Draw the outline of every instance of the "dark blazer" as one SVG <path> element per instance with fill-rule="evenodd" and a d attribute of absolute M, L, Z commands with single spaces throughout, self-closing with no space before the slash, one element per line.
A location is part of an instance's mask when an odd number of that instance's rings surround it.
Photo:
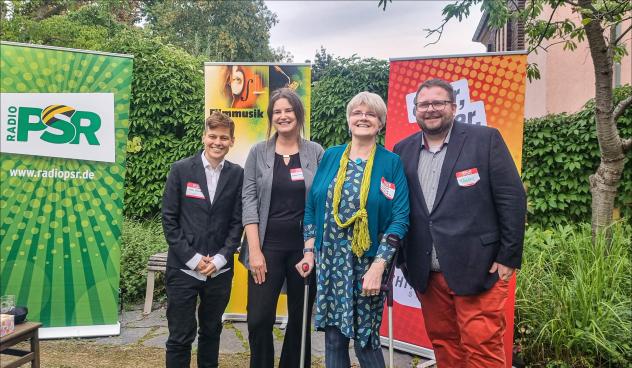
<path fill-rule="evenodd" d="M 241 214 L 241 196 L 243 180 L 243 170 L 239 165 L 226 161 L 220 174 L 213 203 L 210 203 L 206 178 L 201 156 L 201 150 L 197 154 L 174 163 L 168 176 L 163 197 L 162 218 L 164 232 L 169 246 L 167 263 L 167 267 L 187 269 L 186 263 L 198 253 L 204 256 L 208 255 L 221 254 L 228 261 L 224 267 L 232 267 L 233 261 L 233 255 L 239 245 L 242 233 Z M 187 183 L 199 184 L 205 199 L 187 196 Z"/>
<path fill-rule="evenodd" d="M 410 226 L 404 250 L 408 281 L 418 291 L 423 293 L 426 289 L 430 271 L 432 246 L 434 242 L 441 269 L 450 288 L 458 295 L 474 295 L 489 289 L 498 279 L 498 274 L 488 272 L 493 262 L 518 269 L 521 263 L 526 211 L 526 195 L 518 173 L 511 156 L 500 134 L 496 129 L 454 122 L 440 176 L 433 211 L 428 212 L 419 181 L 417 171 L 422 140 L 421 131 L 398 143 L 393 149 L 402 159 L 408 182 L 410 203 Z M 472 186 L 460 186 L 456 174 L 472 168 L 477 169 L 480 180 Z"/>

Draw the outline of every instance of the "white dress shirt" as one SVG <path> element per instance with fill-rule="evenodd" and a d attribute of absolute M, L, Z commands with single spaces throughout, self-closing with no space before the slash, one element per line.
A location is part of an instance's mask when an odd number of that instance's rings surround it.
<path fill-rule="evenodd" d="M 214 168 L 206 158 L 204 152 L 202 152 L 201 157 L 205 171 L 207 185 L 209 196 L 209 200 L 212 205 L 216 190 L 219 178 L 224 165 L 225 160 L 223 160 Z M 200 261 L 203 257 L 203 255 L 196 253 L 185 265 L 191 269 L 182 269 L 182 271 L 200 280 L 205 281 L 207 277 L 196 270 L 197 267 Z M 211 262 L 215 265 L 216 271 L 211 275 L 211 279 L 231 268 L 222 269 L 227 263 L 227 261 L 223 255 L 219 254 L 215 254 Z"/>

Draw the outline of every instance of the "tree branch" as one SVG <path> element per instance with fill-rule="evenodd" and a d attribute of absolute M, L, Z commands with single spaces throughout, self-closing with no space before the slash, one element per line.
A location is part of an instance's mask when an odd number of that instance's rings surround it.
<path fill-rule="evenodd" d="M 560 3 L 557 3 L 553 9 L 552 8 L 551 14 L 547 22 L 547 24 L 545 28 L 541 33 L 541 35 L 538 41 L 531 49 L 532 50 L 538 49 L 543 41 L 548 30 L 552 22 L 553 17 Z"/>
<path fill-rule="evenodd" d="M 632 95 L 630 96 L 629 96 L 618 104 L 613 111 L 613 122 L 617 123 L 616 122 L 626 109 L 628 107 L 632 104 Z"/>
<path fill-rule="evenodd" d="M 622 149 L 624 153 L 626 153 L 632 149 L 632 138 L 627 138 L 629 139 L 621 139 Z"/>
<path fill-rule="evenodd" d="M 614 45 L 618 44 L 623 38 L 626 34 L 632 30 L 632 25 L 631 25 L 624 31 L 620 34 L 618 38 L 614 40 L 615 41 L 610 44 Z"/>
<path fill-rule="evenodd" d="M 437 44 L 440 40 L 442 36 L 444 28 L 448 21 L 444 21 L 440 26 L 434 29 L 425 29 L 425 30 L 428 34 L 427 33 L 426 38 L 428 38 L 435 33 L 438 33 L 438 36 L 436 40 L 428 43 L 424 45 L 424 47 L 435 44 Z"/>

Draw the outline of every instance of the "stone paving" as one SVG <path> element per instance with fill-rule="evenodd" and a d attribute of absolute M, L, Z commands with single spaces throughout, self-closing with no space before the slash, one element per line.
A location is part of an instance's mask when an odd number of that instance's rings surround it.
<path fill-rule="evenodd" d="M 148 316 L 143 316 L 140 306 L 136 309 L 123 312 L 121 316 L 121 335 L 94 339 L 94 343 L 113 345 L 124 345 L 140 343 L 146 346 L 164 348 L 168 333 L 165 312 L 164 308 L 154 309 Z M 247 337 L 247 323 L 238 321 L 226 321 L 224 327 L 221 338 L 220 353 L 245 353 L 249 351 Z M 415 367 L 419 368 L 434 367 L 433 362 L 421 357 L 413 356 L 409 354 L 395 351 L 394 362 L 394 367 Z M 312 336 L 312 356 L 324 359 L 324 332 L 313 331 Z M 277 324 L 274 329 L 274 338 L 275 352 L 278 358 L 281 350 L 283 335 L 283 325 Z M 352 347 L 350 347 L 350 355 L 354 366 L 358 366 Z M 388 348 L 382 348 L 385 359 L 388 365 Z M 198 346 L 196 341 L 193 346 Z"/>

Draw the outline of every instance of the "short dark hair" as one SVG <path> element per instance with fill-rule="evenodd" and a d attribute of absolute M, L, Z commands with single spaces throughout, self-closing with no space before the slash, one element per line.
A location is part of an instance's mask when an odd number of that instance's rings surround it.
<path fill-rule="evenodd" d="M 213 129 L 220 127 L 224 127 L 229 129 L 231 138 L 234 138 L 235 124 L 233 120 L 228 116 L 219 111 L 214 111 L 205 121 L 205 131 Z"/>
<path fill-rule="evenodd" d="M 417 99 L 420 92 L 423 88 L 439 87 L 443 89 L 449 94 L 450 102 L 454 103 L 455 101 L 454 89 L 450 83 L 442 79 L 434 78 L 436 79 L 431 79 L 427 80 L 420 85 L 415 96 L 414 101 L 415 105 L 417 103 Z"/>
<path fill-rule="evenodd" d="M 298 94 L 293 90 L 289 88 L 281 88 L 272 92 L 267 109 L 268 124 L 266 137 L 270 138 L 272 126 L 272 117 L 275 103 L 280 99 L 286 98 L 293 110 L 297 121 L 297 125 L 301 133 L 304 133 L 305 115 L 305 110 Z"/>

